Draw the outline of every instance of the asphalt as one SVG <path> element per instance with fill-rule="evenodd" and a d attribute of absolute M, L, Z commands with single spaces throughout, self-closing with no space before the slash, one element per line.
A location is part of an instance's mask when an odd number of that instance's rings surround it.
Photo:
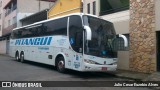
<path fill-rule="evenodd" d="M 125 78 L 124 78 L 126 74 L 123 73 L 130 73 L 128 72 L 124 72 L 108 73 L 98 73 L 86 72 L 86 73 L 69 70 L 68 71 L 68 72 L 64 74 L 57 72 L 57 70 L 52 66 L 38 63 L 32 62 L 27 61 L 26 63 L 21 63 L 14 60 L 14 58 L 9 57 L 6 55 L 0 55 L 0 81 L 133 81 L 133 79 Z M 153 90 L 146 87 L 56 87 L 52 88 L 0 88 L 0 90 L 65 90 L 86 90 L 136 90 L 134 89 L 141 90 Z M 118 76 L 118 74 L 121 75 L 123 74 L 123 76 Z"/>
<path fill-rule="evenodd" d="M 140 81 L 160 81 L 160 72 L 156 72 L 151 74 L 145 73 L 135 72 L 124 70 L 117 70 L 116 72 L 102 73 L 103 72 L 97 73 L 93 73 L 97 75 L 95 76 L 100 75 L 102 77 L 108 76 L 120 78 L 133 80 Z M 26 61 L 26 64 L 35 65 L 39 67 L 41 67 L 54 70 L 56 71 L 56 68 L 52 66 L 47 65 L 33 62 Z M 8 55 L 0 54 L 0 58 L 1 56 L 0 60 L 1 59 L 7 60 L 5 59 L 12 59 L 10 60 L 15 61 L 14 58 L 9 57 Z M 68 70 L 68 72 L 72 74 L 73 71 L 74 73 L 74 74 L 78 75 L 81 73 L 79 72 Z M 94 75 L 90 75 L 92 76 L 85 74 L 79 76 L 82 77 L 84 76 L 85 78 L 89 77 L 88 78 L 93 76 L 94 78 Z"/>

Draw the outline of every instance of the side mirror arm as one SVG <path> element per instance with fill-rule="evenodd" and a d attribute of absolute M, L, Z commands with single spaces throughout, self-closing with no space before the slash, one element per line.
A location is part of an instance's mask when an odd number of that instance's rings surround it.
<path fill-rule="evenodd" d="M 86 32 L 87 36 L 86 34 L 87 39 L 86 37 L 87 40 L 91 40 L 92 36 L 91 28 L 88 26 L 84 26 L 84 28 Z"/>
<path fill-rule="evenodd" d="M 124 42 L 124 46 L 127 47 L 128 47 L 128 41 L 126 37 L 127 36 L 125 36 L 121 34 L 119 34 L 119 37 L 123 38 Z"/>

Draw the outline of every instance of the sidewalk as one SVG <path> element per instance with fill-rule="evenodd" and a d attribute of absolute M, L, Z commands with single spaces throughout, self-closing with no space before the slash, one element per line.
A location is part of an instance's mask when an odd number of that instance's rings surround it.
<path fill-rule="evenodd" d="M 116 76 L 122 78 L 130 79 L 138 81 L 160 81 L 160 72 L 156 72 L 152 74 L 148 74 L 136 72 L 129 71 L 123 70 L 118 70 L 115 72 L 111 72 L 111 74 Z M 10 55 L 4 54 L 0 54 L 2 56 L 8 56 Z"/>
<path fill-rule="evenodd" d="M 2 56 L 10 56 L 7 54 L 0 54 Z"/>
<path fill-rule="evenodd" d="M 134 79 L 132 80 L 142 81 L 146 79 L 146 77 L 148 77 L 152 74 L 147 74 L 143 73 L 135 72 L 123 70 L 117 70 L 115 73 L 116 76 L 121 78 Z"/>
<path fill-rule="evenodd" d="M 114 74 L 118 77 L 122 78 L 126 78 L 135 80 L 140 81 L 160 81 L 160 72 L 156 72 L 151 74 L 142 73 L 129 71 L 123 70 L 117 70 Z"/>
<path fill-rule="evenodd" d="M 137 81 L 143 81 L 141 82 L 146 81 L 160 81 L 160 72 L 156 72 L 151 74 L 148 74 L 136 72 L 121 70 L 117 70 L 117 73 L 116 71 L 115 76 L 120 77 L 118 78 L 122 78 L 131 79 Z M 160 90 L 160 87 L 150 87 L 154 89 Z"/>

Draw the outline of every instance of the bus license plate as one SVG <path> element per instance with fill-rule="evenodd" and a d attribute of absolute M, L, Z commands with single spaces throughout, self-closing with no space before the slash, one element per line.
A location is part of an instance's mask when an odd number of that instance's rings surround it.
<path fill-rule="evenodd" d="M 107 67 L 102 67 L 102 71 L 107 71 Z"/>

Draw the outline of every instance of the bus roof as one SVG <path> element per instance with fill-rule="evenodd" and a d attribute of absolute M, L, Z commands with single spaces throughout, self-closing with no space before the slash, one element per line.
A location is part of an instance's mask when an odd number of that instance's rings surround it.
<path fill-rule="evenodd" d="M 50 21 L 54 20 L 65 17 L 75 15 L 80 15 L 78 16 L 86 15 L 98 18 L 97 16 L 89 14 L 79 13 L 75 13 L 71 14 L 63 16 L 53 18 L 45 20 L 39 22 L 35 22 L 35 23 L 24 26 L 12 29 L 15 30 L 28 27 L 31 26 L 39 24 Z"/>

